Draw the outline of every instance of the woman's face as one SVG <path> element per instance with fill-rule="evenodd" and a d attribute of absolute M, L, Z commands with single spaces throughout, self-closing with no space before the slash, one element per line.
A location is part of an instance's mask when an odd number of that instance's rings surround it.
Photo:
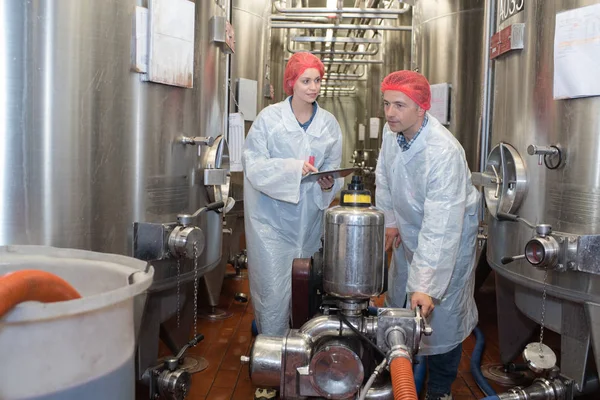
<path fill-rule="evenodd" d="M 296 81 L 293 88 L 293 93 L 294 97 L 304 101 L 308 103 L 313 103 L 316 99 L 320 91 L 321 83 L 321 78 L 320 74 L 318 70 L 314 68 L 309 68 L 304 71 Z"/>

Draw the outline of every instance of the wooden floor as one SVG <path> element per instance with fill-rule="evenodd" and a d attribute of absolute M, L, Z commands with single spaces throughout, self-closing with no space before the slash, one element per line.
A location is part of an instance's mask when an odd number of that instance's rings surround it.
<path fill-rule="evenodd" d="M 252 400 L 255 389 L 249 379 L 248 366 L 240 364 L 240 356 L 248 354 L 252 343 L 251 324 L 254 318 L 251 303 L 240 303 L 234 300 L 234 294 L 238 292 L 249 293 L 248 279 L 238 280 L 226 278 L 222 292 L 219 307 L 233 313 L 232 317 L 220 321 L 198 320 L 198 331 L 206 337 L 196 348 L 191 349 L 190 353 L 204 357 L 209 363 L 208 369 L 194 374 L 190 393 L 186 399 L 193 400 Z M 493 273 L 476 296 L 480 318 L 479 326 L 485 334 L 486 346 L 483 355 L 483 364 L 499 363 L 499 355 L 496 325 L 496 312 Z M 470 372 L 470 357 L 476 343 L 472 334 L 463 344 L 463 353 L 458 376 L 452 387 L 454 399 L 459 400 L 481 399 L 485 396 L 477 386 Z M 493 384 L 498 393 L 507 389 Z"/>

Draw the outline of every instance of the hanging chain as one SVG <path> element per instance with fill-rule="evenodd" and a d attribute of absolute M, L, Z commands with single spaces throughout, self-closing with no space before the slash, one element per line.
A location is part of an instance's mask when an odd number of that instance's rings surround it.
<path fill-rule="evenodd" d="M 540 357 L 542 358 L 544 357 L 542 348 L 544 332 L 545 314 L 545 306 L 547 291 L 547 286 L 548 270 L 546 269 L 544 274 L 543 289 L 541 309 L 541 323 L 539 347 Z"/>
<path fill-rule="evenodd" d="M 226 85 L 228 86 L 231 96 L 232 99 L 234 103 L 237 108 L 238 112 L 243 116 L 243 112 L 242 112 L 238 103 L 236 99 L 232 86 L 230 79 Z"/>
<path fill-rule="evenodd" d="M 176 298 L 177 316 L 177 327 L 179 330 L 180 324 L 180 277 L 181 269 L 180 260 L 181 259 L 177 258 L 177 264 L 176 262 L 177 272 L 176 278 L 177 280 Z"/>
<path fill-rule="evenodd" d="M 198 249 L 198 242 L 194 242 L 193 248 L 194 264 L 194 309 L 194 338 L 197 336 L 197 319 L 198 309 L 197 305 L 198 291 L 198 256 L 199 258 Z"/>

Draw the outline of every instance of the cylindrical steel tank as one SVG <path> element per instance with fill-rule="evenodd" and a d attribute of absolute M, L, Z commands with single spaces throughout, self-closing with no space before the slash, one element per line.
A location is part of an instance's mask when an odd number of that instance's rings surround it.
<path fill-rule="evenodd" d="M 222 67 L 223 57 L 209 39 L 209 18 L 220 9 L 212 2 L 200 2 L 196 5 L 195 88 L 189 89 L 144 82 L 139 74 L 131 71 L 131 38 L 136 0 L 88 2 L 69 0 L 60 2 L 28 1 L 2 1 L 0 52 L 0 112 L 3 116 L 0 125 L 0 244 L 43 244 L 131 255 L 131 226 L 134 221 L 168 222 L 176 220 L 176 213 L 194 211 L 207 202 L 206 190 L 199 186 L 197 147 L 177 145 L 175 139 L 182 134 L 190 136 L 214 136 L 223 132 L 224 82 Z M 220 245 L 220 239 L 214 238 L 214 245 Z"/>
<path fill-rule="evenodd" d="M 594 241 L 600 233 L 600 184 L 598 177 L 600 162 L 600 138 L 598 130 L 600 119 L 600 97 L 557 100 L 553 98 L 555 31 L 557 13 L 594 4 L 600 4 L 597 0 L 527 0 L 516 3 L 521 6 L 512 13 L 505 9 L 507 2 L 498 2 L 496 33 L 510 26 L 515 36 L 520 24 L 524 24 L 523 48 L 503 54 L 494 60 L 495 70 L 491 144 L 495 147 L 488 161 L 488 172 L 498 171 L 502 182 L 499 201 L 494 200 L 495 183 L 487 189 L 487 202 L 492 214 L 489 218 L 488 261 L 496 271 L 500 346 L 502 357 L 505 362 L 519 353 L 534 329 L 533 321 L 540 323 L 543 317 L 545 327 L 562 334 L 561 370 L 581 387 L 591 343 L 598 366 L 600 359 L 600 276 L 594 260 L 600 256 L 597 249 L 588 247 L 588 263 L 578 258 L 556 267 L 563 270 L 549 270 L 545 281 L 545 272 L 522 259 L 505 264 L 506 258 L 524 254 L 525 244 L 537 233 L 523 223 L 497 219 L 497 211 L 518 215 L 534 224 L 550 224 L 559 245 L 573 244 L 577 255 L 584 245 L 580 235 L 588 235 Z M 538 155 L 527 155 L 530 144 L 538 148 L 556 146 L 562 151 L 562 163 L 553 170 L 538 162 Z M 542 298 L 544 289 L 548 294 L 544 305 Z M 547 227 L 542 226 L 537 230 L 545 234 Z M 570 254 L 561 252 L 560 257 Z"/>
<path fill-rule="evenodd" d="M 360 207 L 338 206 L 327 210 L 325 214 L 324 237 L 324 256 L 323 287 L 325 292 L 333 296 L 350 299 L 364 299 L 379 295 L 383 288 L 384 258 L 384 213 L 373 207 Z"/>
<path fill-rule="evenodd" d="M 484 6 L 484 0 L 418 0 L 413 9 L 413 43 L 412 68 L 425 75 L 431 84 L 447 83 L 451 85 L 450 98 L 449 123 L 447 127 L 457 138 L 463 147 L 469 167 L 473 171 L 479 170 L 480 144 L 479 140 L 482 93 L 482 89 Z"/>

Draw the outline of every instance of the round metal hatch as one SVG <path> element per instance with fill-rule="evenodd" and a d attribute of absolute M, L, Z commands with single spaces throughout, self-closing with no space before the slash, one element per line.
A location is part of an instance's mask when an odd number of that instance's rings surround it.
<path fill-rule="evenodd" d="M 227 171 L 226 181 L 225 184 L 219 185 L 211 185 L 207 186 L 208 194 L 210 201 L 213 202 L 222 201 L 227 205 L 230 189 L 230 161 L 228 145 L 223 135 L 219 135 L 215 140 L 214 144 L 210 147 L 208 147 L 204 161 L 204 168 L 209 169 L 222 169 Z"/>
<path fill-rule="evenodd" d="M 515 214 L 519 207 L 526 192 L 527 186 L 527 182 L 525 166 L 523 160 L 515 148 L 509 144 L 501 142 L 492 149 L 488 157 L 484 174 L 489 180 L 489 184 L 485 184 L 483 190 L 487 207 L 491 215 L 496 217 L 499 212 L 510 214 Z"/>

